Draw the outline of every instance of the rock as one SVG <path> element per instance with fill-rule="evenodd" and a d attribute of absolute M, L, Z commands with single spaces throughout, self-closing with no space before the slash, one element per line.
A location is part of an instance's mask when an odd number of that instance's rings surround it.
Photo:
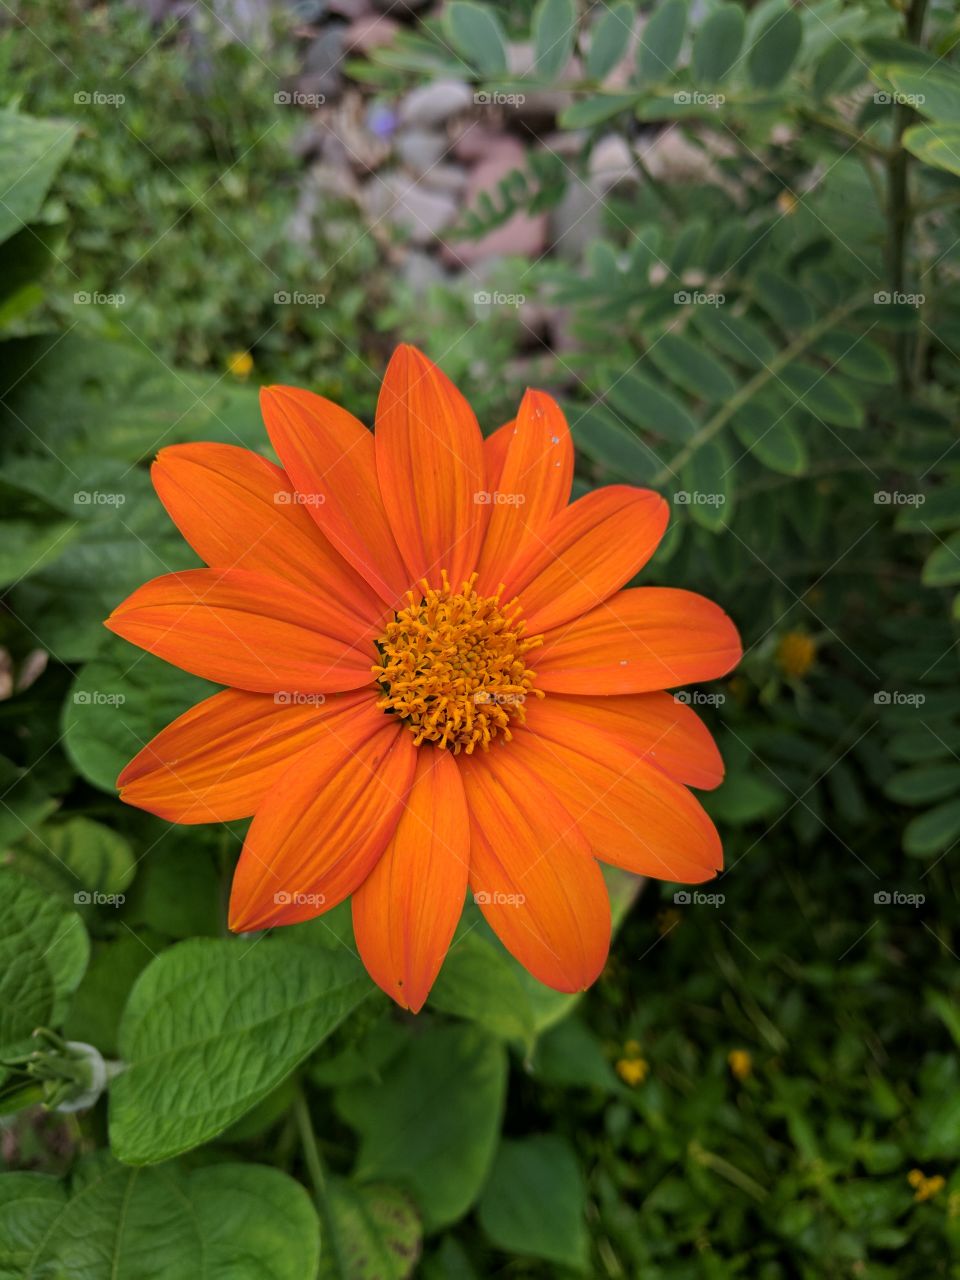
<path fill-rule="evenodd" d="M 401 276 L 406 285 L 416 297 L 423 297 L 433 286 L 443 284 L 447 279 L 446 274 L 434 255 L 419 249 L 412 249 L 406 252 L 401 268 Z"/>
<path fill-rule="evenodd" d="M 328 0 L 327 7 L 331 13 L 335 13 L 351 22 L 364 18 L 373 12 L 370 0 Z"/>
<path fill-rule="evenodd" d="M 505 255 L 538 256 L 544 249 L 546 242 L 547 220 L 545 215 L 531 215 L 522 210 L 480 239 L 451 242 L 443 246 L 442 257 L 448 263 L 470 266 L 486 258 Z M 503 136 L 469 175 L 465 202 L 468 207 L 474 206 L 481 192 L 486 192 L 496 199 L 499 182 L 513 170 L 525 168 L 525 150 L 517 141 Z"/>
<path fill-rule="evenodd" d="M 401 123 L 411 127 L 426 128 L 442 124 L 450 117 L 473 106 L 474 95 L 471 87 L 462 81 L 442 80 L 415 88 L 405 96 L 400 106 L 399 115 Z"/>
<path fill-rule="evenodd" d="M 401 174 L 393 171 L 366 184 L 363 190 L 363 204 L 371 221 L 386 220 L 406 233 L 411 243 L 422 246 L 431 244 L 442 230 L 453 221 L 459 204 L 452 196 L 431 190 Z"/>
<path fill-rule="evenodd" d="M 554 118 L 573 101 L 573 95 L 569 90 L 559 89 L 534 90 L 522 87 L 518 94 L 493 95 L 492 105 L 500 105 L 506 113 L 515 111 L 522 120 L 540 120 Z M 509 42 L 507 46 L 507 64 L 511 78 L 526 79 L 535 82 L 537 78 L 534 49 L 531 42 Z M 558 77 L 558 82 L 579 78 L 583 75 L 578 59 L 572 56 L 566 67 Z"/>
<path fill-rule="evenodd" d="M 392 43 L 400 28 L 398 23 L 387 15 L 370 14 L 359 18 L 349 24 L 344 33 L 344 49 L 348 52 L 366 52 Z"/>
<path fill-rule="evenodd" d="M 437 190 L 446 192 L 452 195 L 460 196 L 466 189 L 468 178 L 466 171 L 458 165 L 450 163 L 437 163 L 423 174 L 421 180 L 423 184 Z"/>
<path fill-rule="evenodd" d="M 569 183 L 560 202 L 551 209 L 549 219 L 551 244 L 556 255 L 568 261 L 578 262 L 587 246 L 601 235 L 603 214 L 602 201 L 599 194 L 588 185 L 580 181 Z"/>
<path fill-rule="evenodd" d="M 449 144 L 442 135 L 413 129 L 398 133 L 395 143 L 395 150 L 400 160 L 418 176 L 424 174 L 439 162 Z"/>
<path fill-rule="evenodd" d="M 310 44 L 304 62 L 303 70 L 298 78 L 298 89 L 303 93 L 328 99 L 338 96 L 343 82 L 341 67 L 344 49 L 344 35 L 346 28 L 338 23 L 325 27 L 319 37 Z"/>
<path fill-rule="evenodd" d="M 405 12 L 413 13 L 427 5 L 428 0 L 372 0 L 375 7 L 386 13 L 394 13 L 400 15 Z"/>
<path fill-rule="evenodd" d="M 592 185 L 605 194 L 616 186 L 625 181 L 637 181 L 639 176 L 634 154 L 626 140 L 619 134 L 612 133 L 600 138 L 591 151 L 589 165 L 589 173 Z"/>

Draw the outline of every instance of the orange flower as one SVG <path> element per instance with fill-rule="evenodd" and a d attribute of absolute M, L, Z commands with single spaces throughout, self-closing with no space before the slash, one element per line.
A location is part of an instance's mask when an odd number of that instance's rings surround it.
<path fill-rule="evenodd" d="M 719 607 L 695 593 L 662 587 L 622 588 L 651 557 L 667 525 L 668 505 L 657 494 L 616 484 L 569 503 L 574 449 L 562 412 L 544 392 L 527 391 L 516 417 L 485 440 L 464 397 L 418 350 L 401 345 L 390 361 L 377 408 L 375 437 L 343 408 L 303 390 L 276 386 L 261 393 L 265 423 L 283 469 L 244 449 L 214 443 L 163 448 L 152 469 L 155 487 L 170 516 L 208 567 L 164 576 L 137 589 L 106 621 L 110 630 L 179 667 L 230 687 L 189 710 L 145 747 L 119 777 L 122 799 L 171 821 L 193 823 L 254 817 L 234 876 L 229 927 L 243 932 L 304 921 L 351 897 L 357 947 L 372 978 L 401 1005 L 419 1011 L 450 944 L 468 889 L 507 949 L 541 981 L 563 992 L 584 989 L 598 976 L 608 954 L 610 906 L 596 857 L 640 875 L 693 883 L 713 878 L 723 861 L 717 831 L 687 787 L 714 788 L 724 772 L 716 746 L 693 710 L 661 690 L 724 675 L 741 657 L 737 631 Z"/>

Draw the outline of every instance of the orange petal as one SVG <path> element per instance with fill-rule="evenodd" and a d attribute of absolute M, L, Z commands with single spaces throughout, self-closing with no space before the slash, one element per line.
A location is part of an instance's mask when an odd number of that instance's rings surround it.
<path fill-rule="evenodd" d="M 283 580 L 243 570 L 198 569 L 162 576 L 140 587 L 111 614 L 104 624 L 116 634 L 180 668 L 216 682 L 255 692 L 337 692 L 371 683 L 376 627 L 359 634 L 357 622 L 331 605 Z"/>
<path fill-rule="evenodd" d="M 418 350 L 403 344 L 396 349 L 385 374 L 377 407 L 375 439 L 380 488 L 393 531 L 413 580 L 427 579 L 431 586 L 439 586 L 443 568 L 456 588 L 476 569 L 489 509 L 481 500 L 486 487 L 482 437 L 473 410 L 447 377 Z"/>
<path fill-rule="evenodd" d="M 241 568 L 281 577 L 306 590 L 321 592 L 366 623 L 379 619 L 384 609 L 376 594 L 331 546 L 307 511 L 282 470 L 256 453 L 227 444 L 201 443 L 172 446 L 161 450 L 150 474 L 168 514 L 200 557 L 212 568 Z"/>
<path fill-rule="evenodd" d="M 451 751 L 427 747 L 418 751 L 414 781 L 390 845 L 354 895 L 352 904 L 355 940 L 364 963 L 373 980 L 402 1007 L 419 1012 L 440 969 L 462 911 L 467 887 L 470 851 L 469 816 L 460 775 Z"/>
<path fill-rule="evenodd" d="M 608 954 L 611 927 L 609 899 L 600 869 L 591 855 L 587 840 L 555 794 L 546 795 L 542 781 L 524 765 L 510 743 L 476 757 L 458 757 L 471 815 L 471 852 L 470 887 L 488 922 L 509 951 L 538 979 L 556 990 L 571 992 L 584 989 L 598 977 Z"/>
<path fill-rule="evenodd" d="M 692 794 L 654 765 L 628 750 L 622 740 L 585 722 L 568 718 L 563 700 L 549 698 L 528 708 L 526 727 L 518 731 L 509 749 L 562 800 L 572 819 L 588 835 L 595 857 L 638 874 L 694 884 L 713 877 L 722 864 L 722 849 L 715 827 Z"/>
<path fill-rule="evenodd" d="M 390 528 L 377 482 L 374 437 L 361 422 L 333 402 L 298 388 L 275 386 L 261 390 L 261 408 L 270 439 L 306 509 L 334 547 L 390 606 L 402 598 L 410 581 Z"/>
<path fill-rule="evenodd" d="M 519 596 L 528 633 L 534 634 L 553 628 L 594 608 L 625 585 L 652 556 L 663 534 L 669 517 L 668 504 L 652 491 L 617 485 L 591 491 L 555 516 L 503 574 L 505 600 Z"/>
<path fill-rule="evenodd" d="M 503 467 L 516 425 L 515 419 L 511 419 L 485 438 L 483 443 L 485 467 L 487 480 L 487 492 L 493 492 L 499 489 Z"/>
<path fill-rule="evenodd" d="M 479 586 L 482 591 L 495 591 L 509 567 L 531 546 L 540 547 L 539 534 L 569 501 L 573 475 L 574 453 L 572 439 L 564 415 L 554 400 L 543 392 L 530 389 L 523 397 L 512 434 L 507 437 L 507 447 L 496 485 L 490 488 L 490 519 L 480 558 Z"/>
<path fill-rule="evenodd" d="M 300 755 L 269 793 L 253 819 L 233 879 L 228 922 L 231 930 L 242 932 L 314 918 L 341 902 L 365 880 L 391 839 L 413 778 L 417 752 L 412 736 L 393 718 L 383 714 L 372 699 L 350 716 L 342 717 L 314 747 Z"/>
<path fill-rule="evenodd" d="M 580 697 L 569 695 L 553 695 L 549 701 L 569 719 L 572 725 L 586 724 L 617 737 L 627 749 L 646 758 L 679 782 L 701 789 L 713 789 L 722 782 L 724 775 L 723 761 L 711 734 L 694 710 L 668 693 L 652 692 L 643 694 L 601 697 Z M 573 727 L 572 737 L 579 731 Z"/>
<path fill-rule="evenodd" d="M 735 666 L 742 654 L 739 636 L 731 620 L 717 605 L 696 593 L 674 588 L 646 587 L 625 590 L 613 596 L 609 601 L 546 635 L 543 647 L 532 651 L 529 660 L 538 672 L 537 686 L 543 690 L 579 694 L 621 694 L 652 691 L 723 676 Z"/>
<path fill-rule="evenodd" d="M 372 697 L 368 690 L 334 695 L 304 695 L 302 699 L 281 695 L 254 694 L 229 688 L 199 703 L 162 730 L 124 769 L 117 782 L 123 801 L 170 821 L 186 824 L 229 821 L 250 816 L 296 755 L 316 742 L 339 716 L 352 713 L 359 703 Z"/>

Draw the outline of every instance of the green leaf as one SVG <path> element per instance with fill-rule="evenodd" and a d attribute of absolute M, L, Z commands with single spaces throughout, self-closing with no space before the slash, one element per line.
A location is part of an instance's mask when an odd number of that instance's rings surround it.
<path fill-rule="evenodd" d="M 745 27 L 745 12 L 737 3 L 722 3 L 712 11 L 696 34 L 693 47 L 692 70 L 695 85 L 707 85 L 718 83 L 724 79 L 738 59 L 743 42 Z"/>
<path fill-rule="evenodd" d="M 173 1165 L 147 1171 L 125 1168 L 102 1152 L 84 1158 L 75 1170 L 68 1197 L 62 1184 L 26 1180 L 29 1175 L 0 1176 L 0 1224 L 7 1217 L 17 1225 L 12 1250 L 0 1231 L 0 1266 L 5 1262 L 4 1248 L 22 1276 L 69 1276 L 71 1280 L 138 1280 L 162 1276 L 164 1280 L 306 1280 L 315 1275 L 320 1251 L 316 1212 L 305 1189 L 287 1175 L 267 1167 L 250 1164 L 220 1164 L 187 1172 Z"/>
<path fill-rule="evenodd" d="M 898 803 L 909 805 L 927 804 L 944 799 L 960 791 L 960 764 L 947 764 L 909 769 L 893 775 L 884 786 L 884 793 Z"/>
<path fill-rule="evenodd" d="M 640 77 L 645 82 L 657 83 L 670 78 L 683 41 L 687 17 L 687 0 L 665 0 L 657 8 L 641 32 L 637 58 Z"/>
<path fill-rule="evenodd" d="M 780 474 L 801 475 L 806 471 L 808 464 L 807 448 L 802 435 L 790 420 L 790 416 L 777 403 L 755 397 L 732 416 L 731 425 L 740 442 L 764 465 Z"/>
<path fill-rule="evenodd" d="M 836 375 L 823 368 L 819 368 L 801 361 L 794 361 L 781 370 L 780 379 L 784 385 L 797 399 L 798 405 L 826 423 L 842 427 L 859 428 L 864 425 L 865 411 L 863 402 L 853 395 Z"/>
<path fill-rule="evenodd" d="M 579 99 L 563 110 L 559 118 L 559 125 L 566 130 L 574 130 L 582 128 L 590 128 L 634 107 L 638 100 L 637 93 L 612 93 L 591 96 Z"/>
<path fill-rule="evenodd" d="M 938 132 L 943 124 L 960 125 L 960 74 L 945 63 L 934 68 L 925 70 L 913 67 L 898 65 L 876 68 L 880 73 L 891 81 L 898 93 L 904 95 L 920 114 L 938 122 Z"/>
<path fill-rule="evenodd" d="M 938 806 L 911 821 L 905 829 L 903 841 L 904 850 L 911 855 L 924 857 L 936 854 L 951 846 L 960 835 L 960 800 L 955 799 Z"/>
<path fill-rule="evenodd" d="M 454 0 L 447 7 L 445 13 L 445 24 L 449 41 L 468 63 L 484 75 L 496 75 L 507 70 L 505 39 L 499 20 L 490 9 L 467 0 Z"/>
<path fill-rule="evenodd" d="M 0 210 L 0 243 L 17 232 L 25 225 L 36 220 L 53 179 L 71 149 L 76 131 L 75 125 L 59 120 L 40 120 L 11 111 L 0 110 L 0 171 L 3 175 L 4 192 Z"/>
<path fill-rule="evenodd" d="M 933 126 L 914 126 L 906 130 L 903 136 L 903 144 L 906 149 L 923 162 L 960 176 L 960 125 L 939 125 Z"/>
<path fill-rule="evenodd" d="M 133 984 L 152 957 L 148 942 L 123 929 L 115 939 L 105 942 L 95 943 L 90 963 L 73 997 L 63 1028 L 66 1037 L 94 1044 L 105 1056 L 116 1057 L 118 1032 L 123 1010 Z"/>
<path fill-rule="evenodd" d="M 949 536 L 945 541 L 941 541 L 925 561 L 922 572 L 922 580 L 925 585 L 935 587 L 953 585 L 960 582 L 960 529 Z"/>
<path fill-rule="evenodd" d="M 77 521 L 59 521 L 41 524 L 24 520 L 5 520 L 3 526 L 4 534 L 0 550 L 0 586 L 5 588 L 39 571 L 54 560 L 66 550 L 77 531 Z"/>
<path fill-rule="evenodd" d="M 513 966 L 504 952 L 481 937 L 470 933 L 457 941 L 449 952 L 428 1000 L 431 1007 L 477 1023 L 496 1035 L 530 1045 L 534 1035 L 533 1013 L 529 1001 Z"/>
<path fill-rule="evenodd" d="M 812 348 L 815 353 L 828 360 L 832 366 L 845 375 L 866 382 L 888 385 L 895 380 L 895 366 L 892 359 L 881 346 L 850 329 L 838 328 L 826 332 Z"/>
<path fill-rule="evenodd" d="M 215 687 L 149 655 L 136 653 L 127 645 L 109 641 L 101 656 L 85 665 L 77 675 L 64 704 L 63 727 L 65 752 L 81 776 L 104 791 L 115 795 L 117 775 L 155 734 L 202 698 L 213 692 Z"/>
<path fill-rule="evenodd" d="M 737 382 L 723 365 L 708 351 L 685 336 L 674 333 L 664 333 L 659 340 L 652 344 L 647 354 L 648 359 L 679 387 L 698 398 L 711 402 L 724 401 L 737 390 Z"/>
<path fill-rule="evenodd" d="M 796 10 L 788 7 L 774 16 L 758 35 L 749 52 L 747 61 L 749 77 L 756 88 L 764 90 L 774 89 L 783 82 L 794 63 L 800 50 L 803 36 L 803 23 Z"/>
<path fill-rule="evenodd" d="M 562 72 L 569 61 L 577 26 L 577 11 L 573 0 L 538 0 L 533 16 L 531 32 L 533 38 L 536 70 L 543 77 L 552 80 Z"/>
<path fill-rule="evenodd" d="M 732 516 L 735 456 L 724 438 L 718 434 L 699 446 L 682 471 L 680 492 L 687 494 L 687 506 L 692 519 L 709 530 L 716 531 L 726 525 Z M 679 492 L 674 501 L 681 501 Z"/>
<path fill-rule="evenodd" d="M 572 1086 L 598 1088 L 608 1092 L 618 1091 L 619 1083 L 604 1053 L 599 1038 L 578 1018 L 572 1015 L 546 1031 L 538 1040 L 532 1066 L 533 1073 L 539 1079 L 568 1088 Z"/>
<path fill-rule="evenodd" d="M 953 485 L 946 485 L 922 495 L 923 501 L 914 506 L 907 507 L 897 516 L 896 527 L 902 531 L 922 532 L 950 530 L 960 525 L 960 487 Z"/>
<path fill-rule="evenodd" d="M 610 469 L 615 475 L 635 483 L 641 483 L 651 479 L 659 468 L 661 462 L 651 448 L 635 435 L 601 404 L 583 412 L 571 409 L 567 416 L 576 447 L 590 459 Z"/>
<path fill-rule="evenodd" d="M 717 350 L 748 368 L 759 369 L 768 365 L 777 353 L 778 347 L 770 338 L 764 328 L 748 317 L 731 313 L 728 309 L 699 308 L 696 318 L 696 327 Z"/>
<path fill-rule="evenodd" d="M 358 1186 L 341 1178 L 328 1178 L 325 1187 L 324 1241 L 318 1280 L 406 1280 L 411 1275 L 420 1255 L 421 1225 L 416 1209 L 408 1197 L 397 1188 L 381 1184 Z"/>
<path fill-rule="evenodd" d="M 129 1065 L 110 1087 L 110 1136 L 113 1150 L 121 1160 L 136 1165 L 156 1163 L 212 1139 L 271 1091 L 344 1020 L 372 989 L 359 964 L 351 955 L 326 951 L 285 940 L 255 941 L 196 939 L 175 946 L 154 960 L 136 982 L 124 1013 L 119 1036 L 121 1056 Z"/>
<path fill-rule="evenodd" d="M 680 401 L 640 374 L 630 372 L 615 379 L 605 393 L 605 401 L 625 419 L 636 426 L 676 443 L 684 443 L 694 435 L 698 425 Z"/>
<path fill-rule="evenodd" d="M 589 1244 L 584 1218 L 586 1194 L 582 1173 L 574 1153 L 563 1139 L 553 1134 L 543 1134 L 517 1141 L 503 1140 L 478 1208 L 479 1221 L 492 1243 L 507 1253 L 544 1259 L 561 1266 L 585 1270 L 588 1262 Z"/>
<path fill-rule="evenodd" d="M 838 39 L 827 45 L 814 70 L 813 83 L 814 95 L 819 101 L 833 93 L 842 92 L 847 86 L 848 74 L 856 59 L 855 73 L 859 79 L 860 66 L 854 50 L 844 41 Z"/>
<path fill-rule="evenodd" d="M 79 905 L 92 901 L 95 895 L 119 895 L 129 884 L 135 872 L 135 858 L 129 842 L 112 828 L 79 815 L 64 822 L 52 823 L 44 827 L 39 838 L 29 844 L 26 851 L 43 862 L 49 874 L 51 868 Z"/>
<path fill-rule="evenodd" d="M 757 299 L 770 316 L 789 333 L 807 327 L 814 322 L 814 313 L 808 295 L 780 273 L 765 268 L 754 272 L 752 283 Z"/>
<path fill-rule="evenodd" d="M 590 43 L 586 58 L 586 71 L 589 78 L 602 81 L 624 56 L 632 31 L 635 7 L 631 0 L 620 0 L 604 10 L 590 31 Z"/>
<path fill-rule="evenodd" d="M 506 1051 L 502 1043 L 473 1026 L 429 1027 L 410 1042 L 379 1084 L 361 1083 L 344 1087 L 335 1094 L 336 1109 L 360 1135 L 360 1149 L 355 1176 L 361 1181 L 394 1181 L 412 1192 L 429 1232 L 455 1222 L 473 1205 L 488 1174 L 500 1126 L 506 1082 Z"/>

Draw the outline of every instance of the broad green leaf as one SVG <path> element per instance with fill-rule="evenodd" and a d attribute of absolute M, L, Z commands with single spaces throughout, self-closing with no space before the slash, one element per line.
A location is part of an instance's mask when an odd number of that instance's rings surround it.
<path fill-rule="evenodd" d="M 40 120 L 8 110 L 0 110 L 0 172 L 3 176 L 3 198 L 0 204 L 0 243 L 20 230 L 23 226 L 36 220 L 53 179 L 71 149 L 77 126 L 62 120 Z"/>
<path fill-rule="evenodd" d="M 90 1042 L 105 1056 L 116 1057 L 118 1031 L 122 1013 L 131 989 L 138 976 L 154 956 L 150 947 L 154 939 L 151 935 L 144 939 L 122 928 L 117 938 L 103 942 L 94 942 L 90 963 L 73 997 L 63 1028 L 64 1033 L 68 1038 Z"/>
<path fill-rule="evenodd" d="M 906 130 L 903 136 L 903 146 L 920 160 L 937 168 L 960 175 L 960 124 L 938 125 L 934 126 L 914 126 Z"/>
<path fill-rule="evenodd" d="M 799 361 L 794 361 L 781 370 L 779 377 L 781 382 L 796 398 L 798 405 L 825 423 L 841 427 L 858 428 L 863 426 L 865 415 L 864 403 L 859 398 L 850 392 L 840 378 L 825 369 Z"/>
<path fill-rule="evenodd" d="M 922 582 L 928 586 L 948 586 L 960 582 L 960 530 L 949 536 L 946 540 L 940 542 L 925 561 L 922 572 Z"/>
<path fill-rule="evenodd" d="M 15 931 L 0 937 L 0 1050 L 24 1042 L 36 1028 L 51 1021 L 55 996 L 53 979 L 42 952 L 31 940 Z"/>
<path fill-rule="evenodd" d="M 682 471 L 680 491 L 675 495 L 675 502 L 679 502 L 681 493 L 686 494 L 689 514 L 695 522 L 712 531 L 716 531 L 728 523 L 732 516 L 736 456 L 724 437 L 718 433 L 698 447 Z"/>
<path fill-rule="evenodd" d="M 349 1085 L 335 1094 L 336 1109 L 360 1135 L 360 1148 L 355 1175 L 359 1181 L 392 1181 L 408 1189 L 418 1204 L 427 1231 L 434 1231 L 457 1220 L 473 1205 L 489 1172 L 500 1127 L 506 1081 L 506 1049 L 499 1041 L 473 1026 L 434 1026 L 413 1038 L 380 1083 Z"/>
<path fill-rule="evenodd" d="M 631 0 L 620 0 L 602 11 L 591 29 L 589 48 L 586 57 L 586 72 L 591 79 L 602 81 L 624 56 L 630 40 L 635 12 L 635 7 Z"/>
<path fill-rule="evenodd" d="M 756 88 L 766 90 L 773 89 L 780 85 L 786 77 L 798 56 L 803 36 L 803 23 L 796 10 L 788 7 L 774 16 L 762 30 L 750 49 L 747 60 L 749 77 Z"/>
<path fill-rule="evenodd" d="M 539 75 L 551 80 L 558 76 L 564 69 L 569 61 L 577 26 L 577 11 L 573 0 L 539 0 L 533 14 L 532 29 L 536 70 Z"/>
<path fill-rule="evenodd" d="M 663 0 L 648 20 L 641 33 L 637 57 L 640 76 L 644 82 L 655 83 L 670 79 L 683 41 L 687 18 L 687 0 Z"/>
<path fill-rule="evenodd" d="M 924 493 L 922 502 L 905 508 L 897 517 L 896 526 L 899 530 L 917 532 L 952 530 L 960 525 L 960 486 L 950 484 Z"/>
<path fill-rule="evenodd" d="M 325 1187 L 323 1250 L 318 1280 L 405 1280 L 412 1274 L 420 1255 L 421 1241 L 421 1224 L 415 1208 L 408 1196 L 397 1188 L 385 1184 L 356 1185 L 342 1178 L 328 1178 Z"/>
<path fill-rule="evenodd" d="M 770 817 L 782 809 L 789 798 L 786 792 L 766 779 L 740 771 L 728 773 L 726 779 L 717 790 L 704 799 L 705 807 L 715 820 L 735 826 L 743 826 Z"/>
<path fill-rule="evenodd" d="M 698 398 L 711 402 L 723 401 L 736 391 L 737 383 L 725 366 L 699 344 L 680 334 L 666 333 L 650 346 L 646 358 L 682 389 Z"/>
<path fill-rule="evenodd" d="M 119 895 L 129 884 L 135 872 L 135 858 L 129 842 L 112 828 L 79 815 L 66 821 L 46 825 L 35 839 L 19 850 L 14 859 L 15 865 L 28 874 L 39 874 L 45 882 L 63 888 L 78 905 L 90 904 L 99 895 Z M 31 863 L 39 864 L 34 872 Z"/>
<path fill-rule="evenodd" d="M 684 443 L 696 433 L 697 424 L 680 401 L 640 374 L 630 372 L 616 378 L 605 392 L 605 401 L 622 417 L 634 425 L 676 443 Z"/>
<path fill-rule="evenodd" d="M 571 408 L 568 412 L 568 419 L 575 444 L 580 451 L 592 460 L 611 470 L 615 475 L 636 484 L 649 481 L 660 467 L 660 461 L 649 445 L 631 432 L 616 416 L 601 405 L 592 407 L 584 412 Z"/>
<path fill-rule="evenodd" d="M 356 958 L 286 941 L 196 939 L 174 946 L 152 962 L 135 983 L 118 1033 L 120 1052 L 128 1067 L 110 1087 L 110 1145 L 119 1159 L 131 1164 L 153 1164 L 210 1140 L 262 1099 L 329 1035 L 372 990 Z"/>
<path fill-rule="evenodd" d="M 100 657 L 84 666 L 75 678 L 63 708 L 64 747 L 69 758 L 83 778 L 113 795 L 119 773 L 150 739 L 175 718 L 213 691 L 215 687 L 132 647 L 110 639 Z"/>
<path fill-rule="evenodd" d="M 3 526 L 3 539 L 0 545 L 0 586 L 5 588 L 39 571 L 63 553 L 77 533 L 77 521 L 60 521 L 40 524 L 24 520 L 5 520 Z"/>
<path fill-rule="evenodd" d="M 890 80 L 896 89 L 922 115 L 937 122 L 938 131 L 944 124 L 960 126 L 960 74 L 944 62 L 934 69 L 922 70 L 913 67 L 897 65 L 879 68 L 880 74 Z"/>
<path fill-rule="evenodd" d="M 534 1037 L 533 1013 L 523 987 L 506 953 L 481 937 L 469 933 L 455 943 L 448 954 L 429 998 L 430 1007 L 476 1022 L 494 1034 L 529 1045 Z"/>
<path fill-rule="evenodd" d="M 447 34 L 450 42 L 466 61 L 484 75 L 495 75 L 506 71 L 507 65 L 504 34 L 498 18 L 489 8 L 468 0 L 454 0 L 446 8 L 444 17 Z"/>
<path fill-rule="evenodd" d="M 960 800 L 954 799 L 938 806 L 911 821 L 905 829 L 903 841 L 904 850 L 909 854 L 921 857 L 932 856 L 951 846 L 960 835 Z"/>
<path fill-rule="evenodd" d="M 531 1066 L 534 1076 L 548 1083 L 569 1087 L 573 1086 L 597 1088 L 614 1093 L 620 1086 L 597 1037 L 578 1017 L 572 1015 L 547 1031 L 539 1038 Z"/>
<path fill-rule="evenodd" d="M 52 1003 L 43 1017 L 54 1022 L 62 1021 L 69 997 L 79 984 L 89 960 L 89 940 L 79 914 L 40 888 L 32 881 L 13 871 L 0 868 L 0 917 L 3 921 L 3 944 L 6 952 L 21 950 L 31 955 L 31 972 L 39 968 L 45 976 L 38 978 L 34 984 L 52 992 Z M 36 1009 L 36 1000 L 32 995 L 28 1007 Z"/>
<path fill-rule="evenodd" d="M 149 1170 L 127 1169 L 102 1152 L 84 1158 L 76 1168 L 68 1193 L 62 1184 L 25 1183 L 26 1175 L 0 1175 L 0 1223 L 6 1216 L 17 1225 L 12 1257 L 24 1277 L 61 1276 L 77 1280 L 139 1280 L 153 1277 L 174 1280 L 306 1280 L 316 1274 L 319 1252 L 318 1220 L 309 1196 L 301 1185 L 277 1170 L 253 1164 L 219 1164 L 187 1172 L 172 1164 Z"/>
<path fill-rule="evenodd" d="M 733 67 L 739 56 L 743 42 L 745 26 L 744 9 L 737 3 L 722 3 L 714 9 L 697 32 L 693 46 L 692 71 L 694 84 L 698 86 L 715 84 L 723 80 Z"/>
<path fill-rule="evenodd" d="M 637 93 L 605 93 L 578 99 L 560 113 L 559 123 L 563 129 L 570 130 L 592 127 L 634 107 L 638 100 Z"/>
<path fill-rule="evenodd" d="M 893 775 L 884 786 L 884 793 L 898 803 L 909 805 L 930 804 L 960 792 L 960 764 L 952 763 L 911 769 Z"/>
<path fill-rule="evenodd" d="M 855 52 L 847 42 L 838 39 L 828 45 L 818 60 L 814 70 L 813 83 L 814 96 L 818 99 L 822 99 L 833 93 L 842 92 L 846 87 L 852 66 L 858 79 L 861 69 Z"/>
<path fill-rule="evenodd" d="M 582 1173 L 574 1153 L 562 1138 L 554 1134 L 542 1134 L 516 1141 L 504 1140 L 499 1148 L 490 1177 L 478 1207 L 478 1220 L 492 1243 L 509 1254 L 541 1258 L 558 1265 L 582 1271 L 587 1267 L 589 1244 L 585 1221 L 586 1190 Z"/>
<path fill-rule="evenodd" d="M 62 1211 L 66 1198 L 66 1191 L 63 1184 L 51 1176 L 30 1172 L 12 1172 L 0 1174 L 0 1276 L 5 1280 L 18 1280 L 29 1275 L 28 1269 L 38 1243 L 48 1236 Z"/>
<path fill-rule="evenodd" d="M 125 895 L 124 916 L 126 923 L 138 929 L 143 925 L 170 939 L 220 935 L 222 926 L 221 876 L 217 872 L 216 849 L 229 839 L 228 829 L 211 827 L 197 828 L 157 823 L 160 833 L 150 840 L 149 855 L 141 860 L 136 879 Z"/>

